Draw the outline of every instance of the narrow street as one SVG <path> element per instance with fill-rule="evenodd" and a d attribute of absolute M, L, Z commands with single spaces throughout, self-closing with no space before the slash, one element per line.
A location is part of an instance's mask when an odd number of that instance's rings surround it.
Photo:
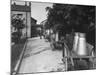
<path fill-rule="evenodd" d="M 20 66 L 18 74 L 19 73 L 32 73 L 43 72 L 47 72 L 60 71 L 64 71 L 64 66 L 62 60 L 62 51 L 56 50 L 53 51 L 50 46 L 50 43 L 45 41 L 45 39 L 41 39 L 38 37 L 34 38 L 32 38 L 28 40 L 27 46 L 25 52 L 25 53 Z"/>
<path fill-rule="evenodd" d="M 10 47 L 11 51 L 11 66 L 10 71 L 11 75 L 21 75 L 37 73 L 48 72 L 65 72 L 70 71 L 85 70 L 89 70 L 96 69 L 96 6 L 94 5 L 81 5 L 73 4 L 61 3 L 51 2 L 53 3 L 45 2 L 25 1 L 23 1 L 11 0 L 10 7 L 11 5 L 11 14 L 10 18 L 11 24 L 10 23 L 11 35 Z"/>

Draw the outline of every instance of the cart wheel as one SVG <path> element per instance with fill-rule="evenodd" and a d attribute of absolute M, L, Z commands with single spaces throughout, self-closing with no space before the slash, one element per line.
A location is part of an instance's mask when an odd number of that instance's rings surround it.
<path fill-rule="evenodd" d="M 73 66 L 71 58 L 67 58 L 67 65 L 68 69 L 66 70 L 71 71 L 75 70 L 74 69 L 74 64 Z M 74 63 L 74 62 L 73 61 L 73 63 Z"/>
<path fill-rule="evenodd" d="M 74 65 L 75 63 L 74 68 L 76 70 L 88 70 L 89 68 L 88 63 L 84 60 L 74 60 Z"/>

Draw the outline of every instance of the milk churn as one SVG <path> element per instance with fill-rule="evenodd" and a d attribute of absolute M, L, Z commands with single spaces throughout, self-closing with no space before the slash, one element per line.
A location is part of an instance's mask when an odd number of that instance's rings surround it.
<path fill-rule="evenodd" d="M 77 54 L 80 55 L 84 56 L 88 55 L 88 52 L 86 46 L 86 42 L 85 33 L 80 33 L 79 36 L 79 40 L 77 50 Z"/>
<path fill-rule="evenodd" d="M 56 43 L 59 39 L 58 36 L 59 38 L 58 32 L 56 32 L 55 39 Z"/>
<path fill-rule="evenodd" d="M 74 37 L 73 46 L 73 51 L 76 52 L 77 50 L 78 42 L 79 38 L 79 34 L 80 33 L 76 32 Z"/>

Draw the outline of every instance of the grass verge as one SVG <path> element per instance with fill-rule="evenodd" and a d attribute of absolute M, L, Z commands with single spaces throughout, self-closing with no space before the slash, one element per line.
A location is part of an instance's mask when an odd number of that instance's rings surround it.
<path fill-rule="evenodd" d="M 17 44 L 12 45 L 11 48 L 11 74 L 13 72 L 19 58 L 21 54 L 26 40 L 24 39 L 22 40 L 21 41 L 21 42 Z"/>

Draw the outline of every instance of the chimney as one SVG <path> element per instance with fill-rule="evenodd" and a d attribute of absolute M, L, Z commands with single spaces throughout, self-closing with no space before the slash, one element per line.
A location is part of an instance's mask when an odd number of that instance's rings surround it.
<path fill-rule="evenodd" d="M 25 6 L 27 6 L 27 2 L 25 0 Z"/>
<path fill-rule="evenodd" d="M 15 1 L 13 4 L 14 5 L 16 5 Z"/>
<path fill-rule="evenodd" d="M 31 7 L 31 2 L 29 2 L 29 6 Z"/>

